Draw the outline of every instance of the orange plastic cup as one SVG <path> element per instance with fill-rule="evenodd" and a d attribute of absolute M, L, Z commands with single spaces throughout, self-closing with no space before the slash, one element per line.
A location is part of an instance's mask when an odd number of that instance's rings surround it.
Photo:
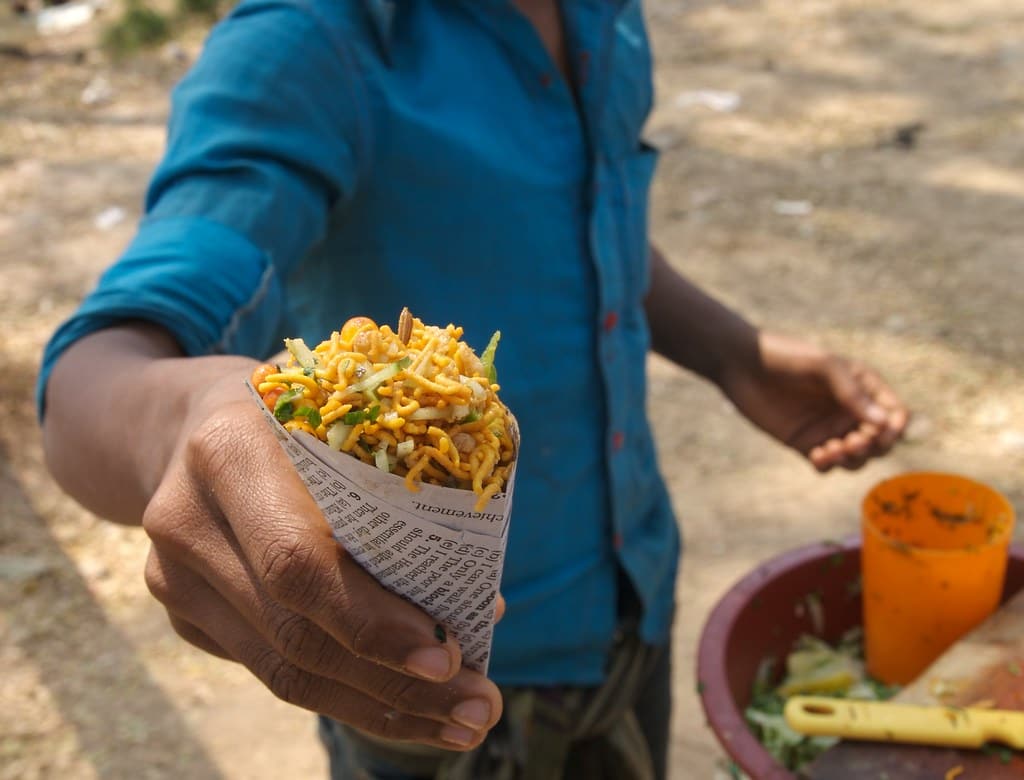
<path fill-rule="evenodd" d="M 865 496 L 862 508 L 862 570 L 865 652 L 868 674 L 888 684 L 908 684 L 954 642 L 994 612 L 1001 598 L 1014 519 L 1014 508 L 1003 495 L 984 485 L 964 477 L 937 473 L 911 473 L 880 482 Z"/>

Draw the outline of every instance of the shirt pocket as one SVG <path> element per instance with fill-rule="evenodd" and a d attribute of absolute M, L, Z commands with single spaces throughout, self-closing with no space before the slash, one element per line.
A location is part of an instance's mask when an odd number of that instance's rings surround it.
<path fill-rule="evenodd" d="M 657 163 L 658 151 L 644 141 L 634 142 L 630 153 L 621 156 L 612 163 L 616 172 L 615 208 L 619 215 L 619 254 L 623 264 L 622 275 L 626 298 L 632 305 L 626 307 L 626 313 L 633 312 L 638 318 L 642 317 L 642 304 L 649 285 L 649 240 L 648 219 L 650 186 Z M 623 323 L 634 328 L 643 326 L 641 322 L 628 321 Z"/>

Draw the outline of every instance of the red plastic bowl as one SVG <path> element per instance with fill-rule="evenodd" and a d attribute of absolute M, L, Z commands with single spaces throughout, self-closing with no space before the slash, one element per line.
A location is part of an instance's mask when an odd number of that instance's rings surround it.
<path fill-rule="evenodd" d="M 761 565 L 734 585 L 715 606 L 704 627 L 699 644 L 697 671 L 700 696 L 708 723 L 726 752 L 753 780 L 795 780 L 795 776 L 776 762 L 749 730 L 742 713 L 751 700 L 752 687 L 760 664 L 765 658 L 784 659 L 802 634 L 817 634 L 830 642 L 836 642 L 844 632 L 861 623 L 860 572 L 860 542 L 857 538 L 840 543 L 819 543 L 785 553 Z M 1003 600 L 1024 587 L 1024 547 L 1015 546 L 1011 548 Z M 821 632 L 816 631 L 814 611 L 808 607 L 808 597 L 815 598 L 820 599 L 824 619 Z"/>

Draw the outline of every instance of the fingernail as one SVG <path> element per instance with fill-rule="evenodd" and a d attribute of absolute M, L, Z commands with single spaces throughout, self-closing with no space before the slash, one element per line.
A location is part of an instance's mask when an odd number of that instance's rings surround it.
<path fill-rule="evenodd" d="M 475 733 L 467 729 L 458 726 L 446 725 L 442 729 L 440 735 L 442 740 L 448 742 L 459 745 L 464 746 L 471 744 L 475 738 Z"/>
<path fill-rule="evenodd" d="M 405 667 L 407 671 L 417 676 L 434 681 L 447 680 L 451 675 L 451 657 L 445 649 L 437 647 L 416 649 L 407 658 Z"/>
<path fill-rule="evenodd" d="M 491 716 L 491 706 L 489 702 L 483 699 L 472 699 L 462 702 L 455 706 L 451 713 L 452 719 L 463 725 L 475 730 L 479 730 L 485 727 Z"/>
<path fill-rule="evenodd" d="M 875 404 L 871 404 L 865 409 L 865 414 L 868 420 L 876 424 L 884 424 L 887 420 L 887 415 L 884 409 Z"/>

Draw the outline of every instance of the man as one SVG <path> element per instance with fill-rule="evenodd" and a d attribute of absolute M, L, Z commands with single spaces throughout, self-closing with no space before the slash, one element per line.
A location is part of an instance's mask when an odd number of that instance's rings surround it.
<path fill-rule="evenodd" d="M 668 733 L 670 630 L 679 541 L 645 417 L 644 360 L 649 347 L 714 382 L 750 420 L 820 468 L 855 467 L 890 448 L 906 423 L 906 410 L 875 373 L 803 343 L 759 331 L 685 281 L 648 244 L 645 203 L 655 155 L 638 140 L 651 103 L 650 52 L 636 0 L 401 0 L 247 0 L 211 35 L 201 60 L 176 91 L 167 153 L 150 187 L 145 218 L 133 243 L 49 344 L 40 383 L 48 461 L 61 484 L 88 508 L 117 522 L 142 523 L 152 540 L 146 578 L 180 636 L 208 652 L 243 663 L 279 697 L 319 713 L 334 777 L 663 777 Z M 490 680 L 460 667 L 459 649 L 425 614 L 383 590 L 341 550 L 241 384 L 254 365 L 290 334 L 316 344 L 353 314 L 390 322 L 405 304 L 426 322 L 457 323 L 479 342 L 500 326 L 502 395 L 520 421 L 522 444 L 503 589 L 508 611 L 496 634 Z"/>

